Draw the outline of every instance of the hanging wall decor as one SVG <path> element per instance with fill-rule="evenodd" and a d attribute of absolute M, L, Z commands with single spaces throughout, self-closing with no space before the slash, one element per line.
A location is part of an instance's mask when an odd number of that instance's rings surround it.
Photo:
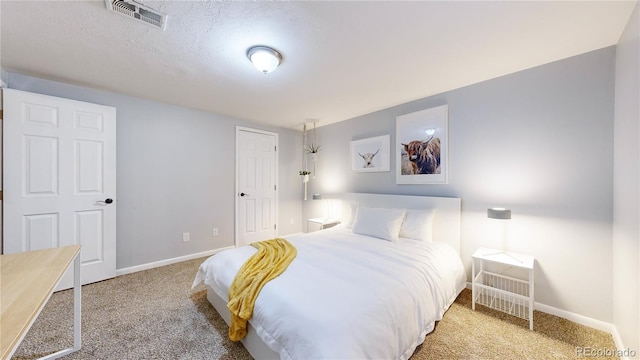
<path fill-rule="evenodd" d="M 309 181 L 309 175 L 312 175 L 315 180 L 316 176 L 316 163 L 318 160 L 318 154 L 320 150 L 320 146 L 317 141 L 316 130 L 316 123 L 314 120 L 313 125 L 313 138 L 310 144 L 308 141 L 307 125 L 306 121 L 303 125 L 302 140 L 303 147 L 302 145 L 303 152 L 302 159 L 302 170 L 299 171 L 299 175 L 302 176 L 304 187 L 304 200 L 307 200 L 307 184 Z M 310 156 L 313 163 L 313 169 L 311 172 L 308 168 L 308 157 Z"/>
<path fill-rule="evenodd" d="M 448 179 L 448 105 L 441 106 L 404 115 L 398 116 L 396 120 L 396 184 L 446 184 Z"/>
<path fill-rule="evenodd" d="M 303 177 L 302 178 L 304 189 L 304 200 L 307 200 L 307 190 L 308 186 L 307 186 L 309 179 L 310 171 L 308 171 L 308 166 L 306 154 L 307 134 L 307 127 L 306 122 L 303 126 L 303 131 L 302 135 L 303 135 L 302 141 L 303 145 L 302 164 L 302 170 L 299 171 L 299 175 Z"/>
<path fill-rule="evenodd" d="M 376 137 L 352 141 L 350 142 L 351 163 L 352 171 L 357 172 L 381 172 L 390 171 L 390 134 Z"/>
<path fill-rule="evenodd" d="M 314 180 L 316 177 L 317 172 L 316 169 L 316 163 L 318 160 L 318 154 L 320 150 L 320 146 L 317 141 L 316 130 L 316 123 L 314 120 L 313 125 L 313 138 L 312 142 L 308 145 L 305 146 L 305 150 L 306 154 L 310 155 L 313 162 L 313 169 L 312 173 Z"/>

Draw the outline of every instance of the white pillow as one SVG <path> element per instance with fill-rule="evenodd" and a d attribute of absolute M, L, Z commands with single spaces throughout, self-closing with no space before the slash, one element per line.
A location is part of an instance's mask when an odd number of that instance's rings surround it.
<path fill-rule="evenodd" d="M 430 242 L 432 241 L 432 233 L 434 213 L 434 209 L 429 209 L 411 210 L 407 210 L 407 211 L 398 236 L 400 237 Z"/>
<path fill-rule="evenodd" d="M 358 209 L 353 226 L 352 232 L 358 234 L 371 236 L 395 242 L 398 240 L 400 230 L 406 211 L 405 209 L 396 209 L 370 208 L 361 206 Z"/>
<path fill-rule="evenodd" d="M 356 216 L 358 209 L 358 204 L 356 203 L 351 203 L 350 206 L 350 216 L 347 222 L 346 223 L 346 228 L 351 229 L 353 226 Z"/>

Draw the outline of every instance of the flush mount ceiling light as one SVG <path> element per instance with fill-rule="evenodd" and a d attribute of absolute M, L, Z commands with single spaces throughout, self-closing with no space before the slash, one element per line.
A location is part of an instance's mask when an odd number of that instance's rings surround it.
<path fill-rule="evenodd" d="M 247 52 L 247 56 L 253 64 L 257 69 L 265 74 L 270 73 L 278 67 L 282 60 L 282 55 L 277 51 L 269 47 L 263 46 L 255 46 L 250 48 Z"/>

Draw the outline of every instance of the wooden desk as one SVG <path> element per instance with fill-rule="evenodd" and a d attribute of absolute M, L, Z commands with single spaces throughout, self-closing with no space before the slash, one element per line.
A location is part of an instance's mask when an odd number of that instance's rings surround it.
<path fill-rule="evenodd" d="M 73 347 L 49 355 L 41 359 L 55 359 L 79 350 L 81 346 L 81 335 L 80 331 L 81 319 L 80 245 L 62 247 L 12 254 L 0 255 L 0 360 L 10 359 L 24 337 L 47 302 L 68 267 L 74 261 L 74 343 Z"/>

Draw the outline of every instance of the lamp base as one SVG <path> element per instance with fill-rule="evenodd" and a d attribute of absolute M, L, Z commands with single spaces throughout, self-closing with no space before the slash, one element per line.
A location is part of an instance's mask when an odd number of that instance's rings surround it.
<path fill-rule="evenodd" d="M 520 263 L 522 263 L 524 262 L 512 254 L 508 252 L 504 251 L 497 251 L 495 252 L 484 253 L 483 256 L 486 256 L 499 255 L 503 254 L 507 256 Z"/>

